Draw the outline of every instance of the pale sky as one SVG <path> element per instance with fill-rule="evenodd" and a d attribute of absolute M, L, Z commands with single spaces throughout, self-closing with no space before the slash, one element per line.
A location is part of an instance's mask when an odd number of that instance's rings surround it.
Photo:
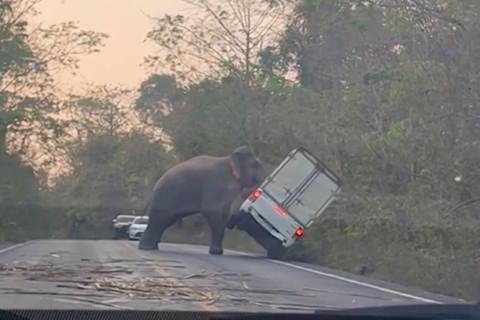
<path fill-rule="evenodd" d="M 43 0 L 36 8 L 43 13 L 39 18 L 49 24 L 65 21 L 78 21 L 80 28 L 102 32 L 110 35 L 100 53 L 83 57 L 80 70 L 75 81 L 92 82 L 99 84 L 124 84 L 130 86 L 136 86 L 145 78 L 147 73 L 141 64 L 145 56 L 154 52 L 156 48 L 155 44 L 148 42 L 143 42 L 147 33 L 154 26 L 154 22 L 145 16 L 142 11 L 151 16 L 158 17 L 168 14 L 186 13 L 186 5 L 180 0 Z"/>
<path fill-rule="evenodd" d="M 110 37 L 105 40 L 105 45 L 99 53 L 81 57 L 80 69 L 76 71 L 77 76 L 73 79 L 66 72 L 61 80 L 63 90 L 67 91 L 81 89 L 79 85 L 83 82 L 98 84 L 121 84 L 135 88 L 147 77 L 148 73 L 141 64 L 144 57 L 155 52 L 157 48 L 153 42 L 143 42 L 147 34 L 153 27 L 155 23 L 144 14 L 154 17 L 161 17 L 166 14 L 183 14 L 188 15 L 188 6 L 181 0 L 43 0 L 35 7 L 42 14 L 34 18 L 36 22 L 42 22 L 48 25 L 61 22 L 76 21 L 81 30 L 89 30 L 107 33 Z M 52 176 L 49 178 L 54 178 L 64 167 L 61 161 L 52 167 L 46 168 Z M 34 144 L 32 154 L 36 154 Z"/>

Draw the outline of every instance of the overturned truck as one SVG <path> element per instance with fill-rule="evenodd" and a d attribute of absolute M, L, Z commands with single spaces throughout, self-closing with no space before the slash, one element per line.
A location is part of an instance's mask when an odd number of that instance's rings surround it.
<path fill-rule="evenodd" d="M 319 160 L 304 148 L 300 147 L 293 150 L 287 156 L 257 188 L 251 189 L 245 189 L 232 205 L 232 213 L 226 223 L 227 228 L 231 229 L 236 228 L 245 231 L 258 243 L 267 250 L 268 257 L 274 259 L 281 259 L 292 245 L 303 235 L 305 230 L 320 216 L 341 190 L 341 180 Z"/>

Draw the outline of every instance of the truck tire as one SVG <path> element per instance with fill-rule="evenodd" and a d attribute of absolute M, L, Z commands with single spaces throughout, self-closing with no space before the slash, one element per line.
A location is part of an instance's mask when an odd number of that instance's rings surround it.
<path fill-rule="evenodd" d="M 227 221 L 226 223 L 226 227 L 231 230 L 235 228 L 246 214 L 244 211 L 239 211 L 236 213 L 231 215 Z"/>
<path fill-rule="evenodd" d="M 288 249 L 286 248 L 278 242 L 276 243 L 272 243 L 268 246 L 267 253 L 267 257 L 274 260 L 282 260 L 282 259 L 285 255 L 286 254 Z"/>

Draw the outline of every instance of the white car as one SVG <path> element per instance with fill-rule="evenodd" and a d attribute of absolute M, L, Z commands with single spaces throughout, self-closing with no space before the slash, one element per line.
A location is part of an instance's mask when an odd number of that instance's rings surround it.
<path fill-rule="evenodd" d="M 135 216 L 131 215 L 120 215 L 113 219 L 114 234 L 113 239 L 127 238 L 128 234 L 129 226 L 135 218 Z"/>
<path fill-rule="evenodd" d="M 129 231 L 129 239 L 132 240 L 139 240 L 147 227 L 148 223 L 148 216 L 140 216 L 135 218 L 130 226 Z"/>

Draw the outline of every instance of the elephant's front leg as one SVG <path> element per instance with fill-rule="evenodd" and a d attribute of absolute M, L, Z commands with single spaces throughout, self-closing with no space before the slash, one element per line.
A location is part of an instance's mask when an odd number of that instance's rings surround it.
<path fill-rule="evenodd" d="M 225 231 L 224 214 L 221 212 L 205 212 L 203 214 L 207 221 L 211 230 L 211 242 L 209 252 L 210 254 L 219 255 L 223 255 L 223 249 L 222 244 L 224 236 Z"/>

